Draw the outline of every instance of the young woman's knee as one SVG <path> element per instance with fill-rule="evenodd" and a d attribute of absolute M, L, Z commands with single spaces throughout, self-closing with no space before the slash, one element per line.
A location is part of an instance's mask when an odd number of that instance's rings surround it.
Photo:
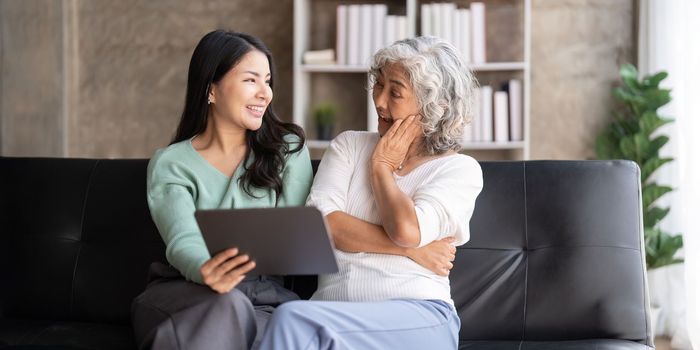
<path fill-rule="evenodd" d="M 234 288 L 230 291 L 226 293 L 220 294 L 212 292 L 210 297 L 206 299 L 205 303 L 209 304 L 214 307 L 221 307 L 223 308 L 232 307 L 237 310 L 250 310 L 252 313 L 254 309 L 250 300 L 244 293 L 239 290 Z"/>

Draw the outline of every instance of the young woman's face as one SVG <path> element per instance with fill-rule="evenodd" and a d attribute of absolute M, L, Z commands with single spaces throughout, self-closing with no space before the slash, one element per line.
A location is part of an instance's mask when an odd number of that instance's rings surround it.
<path fill-rule="evenodd" d="M 273 94 L 270 85 L 271 74 L 267 57 L 261 51 L 253 50 L 245 55 L 218 83 L 213 84 L 210 92 L 212 115 L 216 120 L 218 125 L 230 125 L 236 128 L 247 130 L 258 130 L 262 124 L 262 118 L 266 109 L 272 100 Z"/>
<path fill-rule="evenodd" d="M 419 105 L 413 89 L 409 81 L 408 75 L 403 67 L 397 64 L 387 64 L 380 72 L 373 87 L 373 99 L 379 116 L 378 121 L 378 130 L 381 137 L 385 134 L 396 120 L 404 119 L 410 116 L 419 114 Z"/>

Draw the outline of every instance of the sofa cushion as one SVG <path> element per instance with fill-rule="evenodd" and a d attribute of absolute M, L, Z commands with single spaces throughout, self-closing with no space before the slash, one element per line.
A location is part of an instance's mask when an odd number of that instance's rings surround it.
<path fill-rule="evenodd" d="M 136 348 L 131 327 L 127 325 L 115 325 L 99 323 L 66 322 L 17 320 L 0 319 L 0 348 L 5 349 L 99 349 L 131 349 Z"/>

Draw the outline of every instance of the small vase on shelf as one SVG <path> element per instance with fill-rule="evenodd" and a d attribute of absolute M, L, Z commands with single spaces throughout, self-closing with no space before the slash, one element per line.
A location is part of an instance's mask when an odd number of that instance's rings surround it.
<path fill-rule="evenodd" d="M 336 109 L 334 104 L 328 102 L 317 105 L 314 109 L 314 119 L 316 123 L 317 131 L 317 138 L 320 140 L 330 140 L 334 137 L 333 133 L 335 124 L 335 113 Z"/>

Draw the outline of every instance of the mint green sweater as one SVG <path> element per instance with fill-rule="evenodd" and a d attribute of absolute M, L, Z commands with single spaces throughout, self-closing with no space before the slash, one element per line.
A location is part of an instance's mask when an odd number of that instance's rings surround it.
<path fill-rule="evenodd" d="M 244 172 L 243 165 L 238 166 L 231 178 L 222 173 L 202 157 L 193 147 L 189 139 L 156 151 L 149 163 L 147 178 L 147 199 L 152 217 L 166 245 L 166 257 L 169 263 L 181 272 L 187 280 L 202 284 L 202 277 L 199 269 L 210 257 L 194 216 L 195 209 L 220 209 L 274 207 L 276 203 L 276 194 L 274 190 L 250 187 L 255 197 L 249 196 L 239 185 L 238 179 Z M 282 173 L 283 191 L 276 206 L 304 206 L 311 185 L 313 176 L 308 149 L 304 147 L 301 151 L 288 155 Z M 291 148 L 295 148 L 298 140 L 295 136 L 286 136 Z"/>

